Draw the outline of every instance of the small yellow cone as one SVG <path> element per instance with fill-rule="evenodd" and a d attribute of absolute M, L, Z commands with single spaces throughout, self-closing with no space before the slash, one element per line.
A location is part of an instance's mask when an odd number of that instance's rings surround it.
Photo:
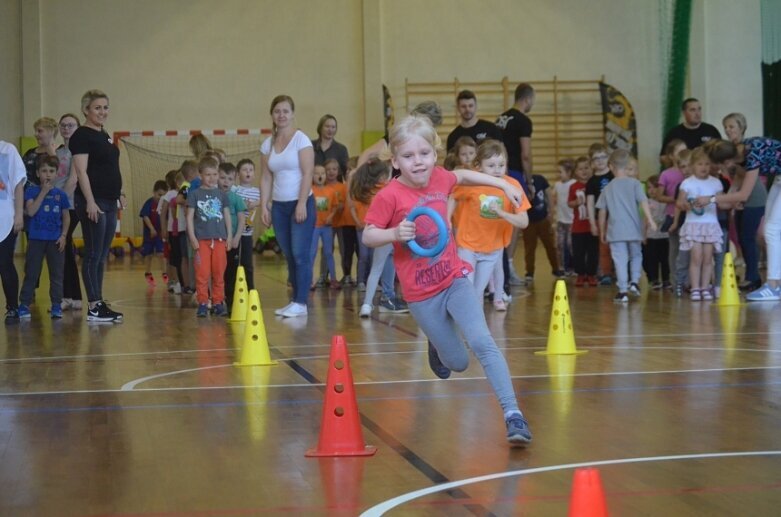
<path fill-rule="evenodd" d="M 715 305 L 722 306 L 737 306 L 741 305 L 738 289 L 733 260 L 730 252 L 726 252 L 724 258 L 721 285 L 721 289 L 719 298 Z"/>
<path fill-rule="evenodd" d="M 538 355 L 566 355 L 583 354 L 588 351 L 578 351 L 576 348 L 571 316 L 566 288 L 566 283 L 562 280 L 557 280 L 555 287 L 553 306 L 551 316 L 551 320 L 546 350 L 534 352 Z"/>
<path fill-rule="evenodd" d="M 245 321 L 247 316 L 248 290 L 245 274 L 244 266 L 238 266 L 234 292 L 233 304 L 231 310 L 231 315 L 229 321 Z"/>
<path fill-rule="evenodd" d="M 261 308 L 258 291 L 253 289 L 249 293 L 249 299 L 243 344 L 240 355 L 240 360 L 233 365 L 237 366 L 257 366 L 274 365 L 278 363 L 271 360 Z"/>

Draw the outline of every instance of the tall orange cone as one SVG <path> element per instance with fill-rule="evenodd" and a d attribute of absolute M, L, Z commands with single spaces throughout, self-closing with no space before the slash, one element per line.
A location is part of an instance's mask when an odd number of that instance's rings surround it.
<path fill-rule="evenodd" d="M 324 407 L 322 415 L 319 439 L 317 447 L 309 450 L 305 453 L 306 457 L 350 456 L 370 456 L 376 454 L 376 447 L 366 445 L 363 439 L 359 413 L 353 385 L 353 380 L 344 336 L 336 335 L 332 340 L 327 377 Z"/>
<path fill-rule="evenodd" d="M 606 502 L 602 486 L 600 475 L 598 470 L 594 468 L 582 468 L 575 471 L 569 509 L 569 517 L 607 517 L 608 515 Z"/>
<path fill-rule="evenodd" d="M 257 366 L 276 365 L 276 361 L 271 360 L 266 333 L 265 327 L 262 315 L 260 301 L 258 291 L 253 289 L 249 294 L 249 304 L 247 314 L 243 344 L 240 355 L 240 360 L 234 363 L 235 366 Z"/>
<path fill-rule="evenodd" d="M 538 355 L 567 355 L 584 354 L 588 351 L 577 351 L 575 343 L 574 334 L 566 287 L 564 280 L 557 280 L 555 286 L 554 298 L 546 350 L 534 352 Z"/>
<path fill-rule="evenodd" d="M 236 322 L 246 320 L 248 303 L 248 286 L 246 280 L 245 270 L 243 266 L 238 266 L 234 291 L 233 304 L 231 310 L 231 315 L 229 321 Z"/>
<path fill-rule="evenodd" d="M 737 306 L 741 305 L 734 265 L 731 253 L 727 251 L 724 256 L 721 284 L 720 295 L 715 305 L 722 306 Z"/>

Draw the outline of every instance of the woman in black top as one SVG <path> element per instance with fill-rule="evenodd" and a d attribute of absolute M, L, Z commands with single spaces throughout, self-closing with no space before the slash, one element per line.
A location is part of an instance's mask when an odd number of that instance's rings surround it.
<path fill-rule="evenodd" d="M 333 115 L 327 114 L 322 116 L 317 126 L 318 139 L 312 141 L 315 155 L 315 165 L 324 165 L 327 160 L 332 159 L 336 159 L 339 164 L 340 170 L 340 176 L 343 178 L 346 173 L 349 159 L 349 154 L 346 146 L 338 142 L 334 139 L 337 131 L 337 121 Z"/>
<path fill-rule="evenodd" d="M 122 320 L 122 314 L 109 309 L 103 300 L 102 290 L 104 267 L 116 227 L 118 202 L 121 192 L 122 180 L 119 168 L 119 151 L 103 127 L 109 111 L 109 97 L 100 90 L 89 90 L 83 96 L 81 102 L 82 111 L 86 118 L 85 123 L 74 132 L 69 141 L 69 148 L 72 154 L 72 165 L 79 181 L 74 195 L 75 210 L 81 222 L 84 241 L 84 254 L 82 268 L 82 275 L 89 302 L 87 321 L 117 322 Z"/>

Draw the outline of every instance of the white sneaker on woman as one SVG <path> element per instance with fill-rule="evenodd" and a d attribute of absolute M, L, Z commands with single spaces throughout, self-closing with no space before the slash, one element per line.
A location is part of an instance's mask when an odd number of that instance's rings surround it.
<path fill-rule="evenodd" d="M 293 303 L 287 309 L 280 314 L 280 316 L 287 318 L 297 317 L 302 316 L 307 316 L 308 312 L 307 306 L 303 304 Z"/>
<path fill-rule="evenodd" d="M 281 308 L 275 310 L 275 315 L 281 316 L 286 311 L 293 305 L 294 305 L 294 302 L 290 302 L 289 304 Z"/>

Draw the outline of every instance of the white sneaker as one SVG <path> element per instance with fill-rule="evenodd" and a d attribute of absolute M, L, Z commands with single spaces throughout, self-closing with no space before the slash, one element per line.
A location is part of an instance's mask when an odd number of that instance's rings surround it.
<path fill-rule="evenodd" d="M 286 311 L 294 305 L 294 302 L 290 302 L 289 304 L 281 308 L 274 310 L 275 314 L 281 316 Z"/>
<path fill-rule="evenodd" d="M 176 282 L 176 283 L 172 285 L 172 290 L 173 294 L 180 295 L 182 292 L 181 284 L 178 282 Z"/>
<path fill-rule="evenodd" d="M 362 318 L 368 318 L 371 316 L 372 310 L 372 305 L 366 304 L 362 304 L 361 308 L 360 309 L 359 316 Z"/>
<path fill-rule="evenodd" d="M 291 303 L 290 307 L 289 307 L 279 315 L 286 318 L 298 317 L 301 316 L 307 316 L 308 312 L 307 306 L 302 304 L 295 303 Z"/>
<path fill-rule="evenodd" d="M 73 310 L 81 310 L 82 308 L 82 301 L 80 300 L 72 300 L 71 302 L 70 309 Z"/>
<path fill-rule="evenodd" d="M 502 299 L 506 304 L 512 302 L 512 295 L 505 293 L 503 293 L 502 295 Z"/>
<path fill-rule="evenodd" d="M 63 311 L 72 309 L 73 305 L 73 300 L 69 298 L 63 298 L 61 304 L 61 308 Z"/>

